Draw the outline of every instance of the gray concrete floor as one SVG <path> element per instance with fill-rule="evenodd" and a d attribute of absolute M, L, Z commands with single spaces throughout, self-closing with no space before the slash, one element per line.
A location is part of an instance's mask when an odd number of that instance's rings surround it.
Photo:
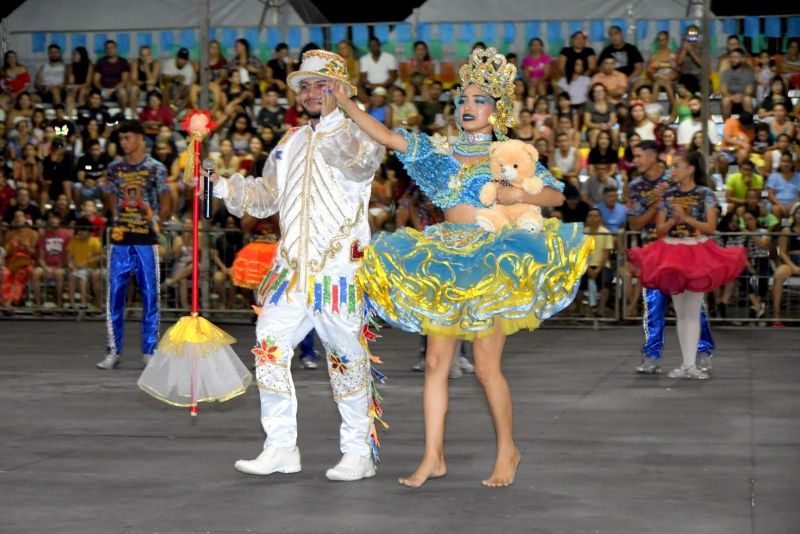
<path fill-rule="evenodd" d="M 503 489 L 484 489 L 479 481 L 490 472 L 494 451 L 492 427 L 479 386 L 471 375 L 451 382 L 447 443 L 449 474 L 415 491 L 398 486 L 395 479 L 413 471 L 422 451 L 421 375 L 408 370 L 416 358 L 416 337 L 386 329 L 373 351 L 385 359 L 384 409 L 392 430 L 382 433 L 382 463 L 375 479 L 349 484 L 327 482 L 323 471 L 338 461 L 338 420 L 325 371 L 296 371 L 303 472 L 266 478 L 248 477 L 234 472 L 233 461 L 257 455 L 262 442 L 256 390 L 222 405 L 202 406 L 199 418 L 192 422 L 187 411 L 162 404 L 139 391 L 138 324 L 128 323 L 127 358 L 119 371 L 103 372 L 93 368 L 104 347 L 104 324 L 98 322 L 2 321 L 0 333 L 0 532 L 268 532 L 651 533 L 787 533 L 800 531 L 800 350 L 800 328 L 718 330 L 715 378 L 703 383 L 634 376 L 640 332 L 632 326 L 602 330 L 548 329 L 511 338 L 504 365 L 514 394 L 516 433 L 523 457 L 514 486 Z M 225 328 L 240 340 L 236 351 L 248 361 L 253 329 L 239 325 Z M 674 331 L 670 328 L 665 367 L 670 368 L 679 361 Z"/>

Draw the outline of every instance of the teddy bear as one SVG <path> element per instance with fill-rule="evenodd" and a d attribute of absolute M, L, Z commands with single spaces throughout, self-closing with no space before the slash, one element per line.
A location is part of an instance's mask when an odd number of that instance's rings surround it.
<path fill-rule="evenodd" d="M 540 207 L 524 203 L 508 205 L 500 205 L 496 203 L 498 188 L 505 183 L 520 188 L 528 194 L 534 195 L 542 191 L 544 184 L 536 174 L 537 163 L 539 156 L 538 151 L 531 145 L 518 140 L 491 143 L 489 151 L 489 161 L 492 180 L 483 185 L 478 196 L 482 203 L 491 207 L 478 210 L 476 214 L 476 224 L 487 231 L 495 232 L 505 225 L 512 225 L 536 233 L 540 232 L 544 223 Z"/>

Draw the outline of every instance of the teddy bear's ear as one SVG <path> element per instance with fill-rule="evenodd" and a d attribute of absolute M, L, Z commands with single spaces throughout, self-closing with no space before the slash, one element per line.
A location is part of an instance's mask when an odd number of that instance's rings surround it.
<path fill-rule="evenodd" d="M 532 160 L 534 164 L 539 161 L 539 155 L 538 151 L 534 146 L 527 143 L 526 144 L 525 142 L 524 147 L 527 153 L 530 155 Z"/>
<path fill-rule="evenodd" d="M 494 142 L 490 144 L 489 151 L 489 155 L 492 156 L 496 150 L 502 146 L 504 142 Z"/>

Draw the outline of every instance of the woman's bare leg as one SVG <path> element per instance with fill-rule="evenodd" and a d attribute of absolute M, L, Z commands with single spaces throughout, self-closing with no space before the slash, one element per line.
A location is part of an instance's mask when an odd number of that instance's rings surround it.
<path fill-rule="evenodd" d="M 507 486 L 513 483 L 517 466 L 520 460 L 520 454 L 515 444 L 513 434 L 513 416 L 511 392 L 501 367 L 502 354 L 506 338 L 501 328 L 495 327 L 494 332 L 488 337 L 473 342 L 473 350 L 476 376 L 483 388 L 494 424 L 497 442 L 497 454 L 494 468 L 490 476 L 482 482 L 484 486 L 496 487 Z"/>
<path fill-rule="evenodd" d="M 444 440 L 445 420 L 448 404 L 448 374 L 457 343 L 457 339 L 429 336 L 426 359 L 423 404 L 425 432 L 425 449 L 423 458 L 417 470 L 408 477 L 399 479 L 399 484 L 411 487 L 420 487 L 430 478 L 436 478 L 444 476 L 447 470 L 444 455 Z"/>

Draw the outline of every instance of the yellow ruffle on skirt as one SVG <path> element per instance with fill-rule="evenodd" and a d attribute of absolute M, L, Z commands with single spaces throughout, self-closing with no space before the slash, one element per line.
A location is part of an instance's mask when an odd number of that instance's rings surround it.
<path fill-rule="evenodd" d="M 541 322 L 568 306 L 574 298 L 587 265 L 588 256 L 594 246 L 594 239 L 584 235 L 580 224 L 563 224 L 555 219 L 548 219 L 542 233 L 536 234 L 507 226 L 496 233 L 487 232 L 474 225 L 443 223 L 426 228 L 424 232 L 404 228 L 392 234 L 380 232 L 367 249 L 356 281 L 365 294 L 367 305 L 392 326 L 421 334 L 470 340 L 487 337 L 498 325 L 507 336 L 522 329 L 536 330 Z"/>

